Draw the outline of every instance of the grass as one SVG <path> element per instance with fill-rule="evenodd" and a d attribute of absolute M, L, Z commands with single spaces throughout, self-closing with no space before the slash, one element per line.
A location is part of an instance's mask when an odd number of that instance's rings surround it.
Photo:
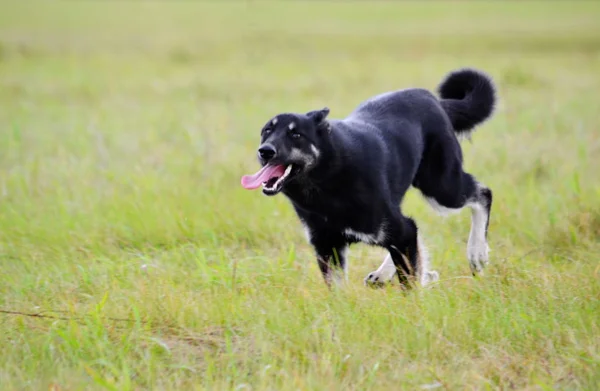
<path fill-rule="evenodd" d="M 600 127 L 600 5 L 595 2 L 276 2 L 160 2 L 3 2 L 0 13 L 0 310 L 56 317 L 46 318 L 0 313 L 0 383 L 2 390 L 184 390 L 294 390 L 445 389 L 594 390 L 600 388 Z M 491 263 L 484 278 L 471 279 L 465 253 L 470 220 L 468 211 L 442 220 L 411 190 L 402 208 L 421 226 L 441 281 L 432 289 L 403 293 L 395 285 L 382 290 L 365 289 L 361 279 L 380 264 L 384 252 L 363 245 L 352 247 L 348 288 L 331 292 L 326 289 L 294 213 L 284 197 L 269 198 L 240 188 L 240 176 L 257 169 L 254 154 L 261 125 L 276 112 L 331 107 L 331 117 L 342 117 L 368 96 L 392 89 L 416 86 L 434 89 L 448 71 L 469 65 L 488 72 L 498 84 L 500 102 L 497 114 L 463 145 L 466 168 L 494 190 L 495 201 L 490 228 Z"/>

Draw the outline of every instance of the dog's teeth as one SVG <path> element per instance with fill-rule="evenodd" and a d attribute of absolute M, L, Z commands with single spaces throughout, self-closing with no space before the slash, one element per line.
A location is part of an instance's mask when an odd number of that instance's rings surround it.
<path fill-rule="evenodd" d="M 289 164 L 286 168 L 283 175 L 277 179 L 273 185 L 269 187 L 267 184 L 269 182 L 263 182 L 263 188 L 268 191 L 271 191 L 276 189 L 279 185 L 286 177 L 290 175 L 292 168 L 293 164 Z"/>
<path fill-rule="evenodd" d="M 286 176 L 290 174 L 292 168 L 292 164 L 288 165 L 284 173 L 284 176 Z"/>

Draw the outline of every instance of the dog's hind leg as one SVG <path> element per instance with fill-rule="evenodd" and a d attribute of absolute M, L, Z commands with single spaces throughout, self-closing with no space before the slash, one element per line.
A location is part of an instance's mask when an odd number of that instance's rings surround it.
<path fill-rule="evenodd" d="M 492 204 L 492 191 L 478 181 L 471 175 L 460 170 L 457 175 L 446 175 L 434 181 L 437 185 L 427 187 L 420 183 L 420 189 L 426 199 L 435 210 L 441 214 L 446 214 L 456 212 L 467 206 L 471 209 L 471 227 L 467 247 L 467 256 L 471 270 L 473 274 L 481 274 L 489 261 L 489 248 L 487 240 L 488 229 Z"/>
<path fill-rule="evenodd" d="M 492 191 L 488 188 L 477 182 L 477 189 L 467 204 L 471 209 L 471 226 L 467 248 L 467 255 L 472 273 L 482 273 L 489 261 L 489 247 L 487 239 L 492 202 Z"/>

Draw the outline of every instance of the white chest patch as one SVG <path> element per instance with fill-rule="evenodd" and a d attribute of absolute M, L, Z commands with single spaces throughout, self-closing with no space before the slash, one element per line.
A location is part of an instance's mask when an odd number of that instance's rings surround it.
<path fill-rule="evenodd" d="M 310 229 L 306 224 L 303 224 L 303 225 L 305 236 L 308 242 L 311 242 L 312 237 Z"/>
<path fill-rule="evenodd" d="M 385 238 L 385 231 L 381 227 L 377 234 L 368 234 L 356 231 L 350 228 L 346 228 L 343 232 L 347 236 L 355 239 L 366 244 L 377 244 L 383 242 Z"/>

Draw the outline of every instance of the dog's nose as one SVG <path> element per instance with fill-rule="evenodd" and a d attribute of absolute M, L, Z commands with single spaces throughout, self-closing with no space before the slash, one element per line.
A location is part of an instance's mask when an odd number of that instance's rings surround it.
<path fill-rule="evenodd" d="M 272 159 L 276 156 L 276 151 L 274 147 L 272 145 L 268 144 L 264 144 L 258 149 L 258 153 L 261 159 L 265 160 L 263 161 L 268 161 Z"/>

